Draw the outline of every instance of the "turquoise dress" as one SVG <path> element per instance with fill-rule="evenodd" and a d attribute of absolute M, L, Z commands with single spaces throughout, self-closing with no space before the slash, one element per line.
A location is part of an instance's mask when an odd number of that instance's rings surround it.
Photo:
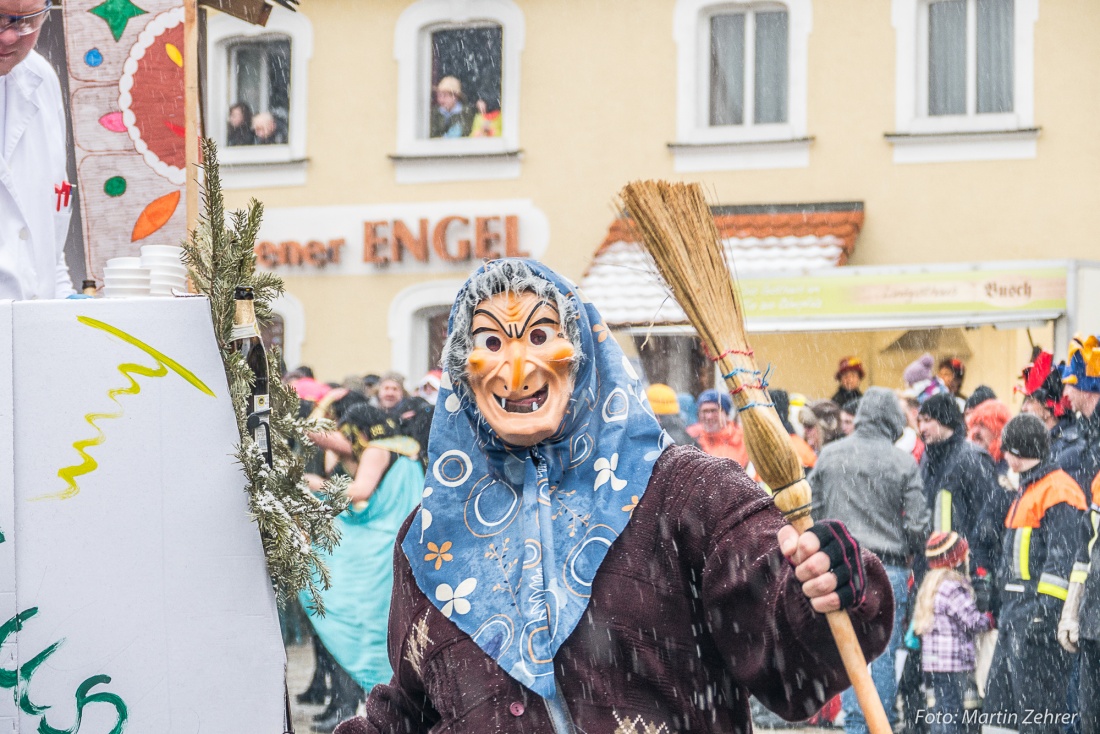
<path fill-rule="evenodd" d="M 399 454 L 365 507 L 358 511 L 350 507 L 335 520 L 341 535 L 341 542 L 325 560 L 331 574 L 331 588 L 323 593 L 325 617 L 310 613 L 310 620 L 319 638 L 341 667 L 368 693 L 375 685 L 390 682 L 392 675 L 387 648 L 387 630 L 393 580 L 393 555 L 396 537 L 402 523 L 420 501 L 424 475 L 420 462 Z M 309 609 L 310 598 L 304 591 L 300 597 L 304 608 Z"/>

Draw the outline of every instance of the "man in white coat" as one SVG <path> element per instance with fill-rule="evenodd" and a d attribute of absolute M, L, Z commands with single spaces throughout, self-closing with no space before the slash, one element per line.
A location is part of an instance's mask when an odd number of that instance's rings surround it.
<path fill-rule="evenodd" d="M 67 180 L 66 123 L 59 81 L 49 62 L 33 50 L 43 24 L 51 8 L 51 0 L 0 0 L 0 299 L 38 299 L 63 298 L 74 293 L 64 253 L 71 211 L 72 187 Z"/>

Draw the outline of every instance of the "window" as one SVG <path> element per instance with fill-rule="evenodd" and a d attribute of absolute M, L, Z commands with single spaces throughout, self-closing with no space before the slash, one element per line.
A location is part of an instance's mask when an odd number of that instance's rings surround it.
<path fill-rule="evenodd" d="M 226 146 L 286 144 L 288 139 L 291 59 L 291 43 L 289 38 L 277 36 L 267 39 L 234 42 L 228 48 L 228 98 L 230 102 L 226 135 Z"/>
<path fill-rule="evenodd" d="M 442 356 L 448 333 L 448 325 L 450 310 L 448 306 L 435 307 L 434 311 L 429 311 L 422 316 L 426 319 L 428 343 L 427 348 L 428 360 L 423 372 L 442 366 Z"/>
<path fill-rule="evenodd" d="M 228 188 L 243 188 L 304 185 L 306 168 L 306 116 L 308 108 L 308 64 L 312 54 L 312 27 L 306 15 L 273 7 L 266 27 L 255 26 L 221 13 L 210 12 L 207 28 L 207 82 L 205 86 L 207 129 L 219 144 L 224 185 Z"/>
<path fill-rule="evenodd" d="M 394 51 L 399 66 L 397 150 L 392 155 L 397 183 L 413 183 L 517 178 L 520 170 L 519 127 L 520 56 L 524 42 L 525 28 L 523 14 L 513 0 L 418 0 L 402 13 L 395 28 Z"/>
<path fill-rule="evenodd" d="M 431 32 L 431 85 L 432 95 L 428 125 L 429 136 L 433 138 L 448 137 L 502 137 L 503 121 L 501 111 L 501 75 L 502 29 L 498 24 L 484 27 L 469 27 L 444 29 Z"/>
<path fill-rule="evenodd" d="M 809 139 L 806 133 L 806 110 L 808 67 L 807 50 L 811 19 L 810 0 L 716 3 L 711 0 L 677 0 L 674 34 L 678 47 L 677 102 L 677 140 L 669 144 L 678 172 L 697 171 L 803 167 L 809 164 Z"/>
<path fill-rule="evenodd" d="M 294 369 L 302 364 L 302 352 L 306 332 L 305 313 L 301 303 L 297 298 L 289 293 L 284 292 L 271 304 L 272 316 L 271 324 L 261 326 L 261 336 L 268 349 L 279 348 L 286 369 Z"/>
<path fill-rule="evenodd" d="M 771 11 L 751 11 L 716 15 L 710 17 L 710 75 L 709 124 L 713 126 L 780 123 L 787 123 L 788 93 L 788 16 L 786 10 Z"/>
<path fill-rule="evenodd" d="M 895 146 L 895 162 L 924 162 L 1035 157 L 1037 132 L 1034 126 L 1034 46 L 1033 27 L 1038 15 L 1038 0 L 893 0 L 893 18 L 897 36 L 897 131 L 886 136 Z"/>
<path fill-rule="evenodd" d="M 682 335 L 658 335 L 647 333 L 632 333 L 632 338 L 647 379 L 651 383 L 667 384 L 677 392 L 695 396 L 704 390 L 714 387 L 715 381 L 714 363 L 707 358 L 700 339 L 694 336 Z"/>
<path fill-rule="evenodd" d="M 927 110 L 929 116 L 1009 113 L 1013 111 L 1013 0 L 939 0 L 928 5 L 928 21 Z"/>
<path fill-rule="evenodd" d="M 464 282 L 462 279 L 440 279 L 421 282 L 400 291 L 391 302 L 388 315 L 388 333 L 391 343 L 391 368 L 405 375 L 418 376 L 440 365 L 442 347 L 445 342 L 448 316 L 452 304 Z"/>

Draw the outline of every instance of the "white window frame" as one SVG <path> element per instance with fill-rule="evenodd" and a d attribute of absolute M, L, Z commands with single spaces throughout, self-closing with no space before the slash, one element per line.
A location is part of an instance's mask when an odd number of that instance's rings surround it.
<path fill-rule="evenodd" d="M 442 307 L 450 308 L 465 281 L 461 279 L 436 279 L 410 286 L 399 292 L 392 301 L 388 313 L 388 333 L 391 343 L 391 366 L 393 370 L 412 378 L 425 372 L 423 367 L 428 361 L 428 318 Z"/>
<path fill-rule="evenodd" d="M 525 41 L 525 20 L 521 9 L 511 0 L 419 0 L 407 8 L 398 19 L 394 35 L 394 56 L 398 64 L 397 123 L 397 148 L 393 158 L 398 183 L 482 180 L 518 178 L 520 169 L 519 124 L 520 90 L 520 60 Z M 431 84 L 430 73 L 432 58 L 431 35 L 434 31 L 489 24 L 498 25 L 502 31 L 501 70 L 501 92 L 502 136 L 498 138 L 427 138 Z"/>
<path fill-rule="evenodd" d="M 887 139 L 894 144 L 894 158 L 897 163 L 1034 158 L 1036 154 L 1038 131 L 1035 127 L 1034 93 L 1035 55 L 1034 26 L 1038 18 L 1039 0 L 1014 0 L 1014 47 L 1013 112 L 976 114 L 976 2 L 968 1 L 967 42 L 967 115 L 928 115 L 928 63 L 929 6 L 933 0 L 892 0 L 892 19 L 896 35 L 896 132 L 887 134 Z"/>
<path fill-rule="evenodd" d="M 274 6 L 266 27 L 256 26 L 222 13 L 210 12 L 207 25 L 208 70 L 206 90 L 207 132 L 218 144 L 224 187 L 230 189 L 306 185 L 306 169 L 308 94 L 308 66 L 313 53 L 313 31 L 311 21 L 303 14 Z M 290 100 L 288 118 L 288 140 L 286 144 L 254 146 L 228 146 L 226 124 L 229 107 L 229 50 L 236 42 L 262 40 L 266 37 L 288 37 L 291 45 Z"/>
<path fill-rule="evenodd" d="M 283 336 L 283 359 L 288 371 L 301 366 L 302 362 L 302 354 L 306 336 L 306 320 L 304 307 L 299 299 L 287 292 L 283 292 L 270 306 L 273 313 L 283 318 L 284 329 Z"/>
<path fill-rule="evenodd" d="M 677 172 L 805 167 L 809 165 L 809 138 L 807 133 L 808 79 L 808 40 L 812 27 L 812 0 L 739 0 L 723 2 L 712 0 L 676 0 L 673 29 L 677 52 L 677 141 L 669 144 Z M 727 13 L 784 8 L 788 14 L 788 118 L 786 123 L 755 124 L 752 119 L 752 99 L 746 101 L 743 125 L 713 126 L 709 124 L 710 72 L 710 21 L 713 16 Z M 751 74 L 747 68 L 746 98 L 753 94 Z M 746 56 L 752 51 L 752 39 L 747 39 Z"/>

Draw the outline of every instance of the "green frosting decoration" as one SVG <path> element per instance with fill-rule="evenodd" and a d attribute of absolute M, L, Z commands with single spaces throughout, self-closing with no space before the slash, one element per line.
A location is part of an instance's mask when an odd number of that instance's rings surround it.
<path fill-rule="evenodd" d="M 88 11 L 103 19 L 108 25 L 115 40 L 119 40 L 125 31 L 130 19 L 148 13 L 129 0 L 105 0 L 104 2 Z"/>
<path fill-rule="evenodd" d="M 117 197 L 125 193 L 127 186 L 127 182 L 125 178 L 121 176 L 115 176 L 108 179 L 104 185 L 104 191 L 108 196 Z"/>

